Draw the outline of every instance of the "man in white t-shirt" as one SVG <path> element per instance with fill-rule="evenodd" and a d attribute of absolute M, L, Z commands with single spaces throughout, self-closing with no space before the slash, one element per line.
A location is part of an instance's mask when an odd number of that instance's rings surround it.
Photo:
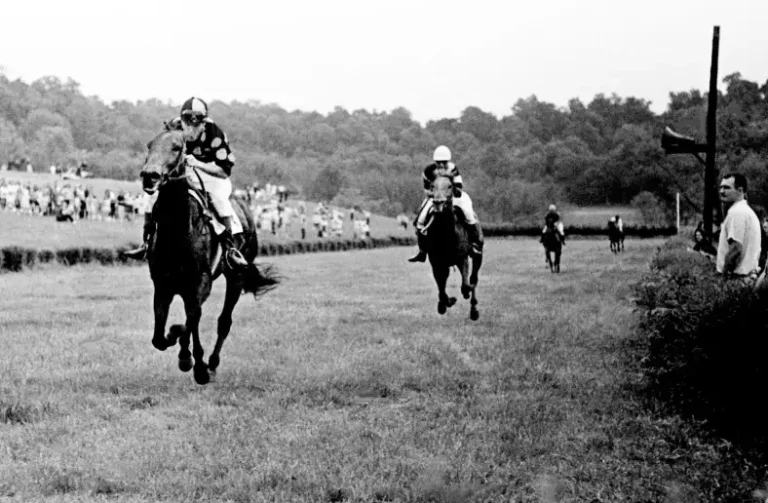
<path fill-rule="evenodd" d="M 729 173 L 723 176 L 719 189 L 720 198 L 727 210 L 725 219 L 721 226 L 716 262 L 717 272 L 730 277 L 756 278 L 761 245 L 760 222 L 754 211 L 749 206 L 745 198 L 747 187 L 746 178 L 740 174 Z"/>

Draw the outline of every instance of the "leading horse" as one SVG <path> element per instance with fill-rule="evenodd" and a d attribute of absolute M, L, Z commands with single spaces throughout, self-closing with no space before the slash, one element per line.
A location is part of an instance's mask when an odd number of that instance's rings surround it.
<path fill-rule="evenodd" d="M 482 264 L 482 255 L 474 255 L 470 253 L 471 247 L 468 234 L 463 219 L 463 215 L 456 215 L 461 212 L 453 206 L 453 182 L 449 177 L 438 176 L 432 184 L 433 202 L 433 212 L 430 220 L 425 227 L 426 249 L 438 290 L 438 314 L 445 314 L 447 308 L 455 304 L 456 298 L 447 296 L 446 287 L 451 267 L 456 266 L 462 274 L 461 293 L 465 299 L 471 298 L 470 318 L 475 321 L 480 317 L 477 307 L 476 288 L 478 281 L 478 274 Z M 470 274 L 470 260 L 472 265 Z"/>
<path fill-rule="evenodd" d="M 143 188 L 147 193 L 159 192 L 153 213 L 157 228 L 147 253 L 150 273 L 154 286 L 154 332 L 152 343 L 158 350 L 163 351 L 179 342 L 181 347 L 178 357 L 180 370 L 186 372 L 194 367 L 194 379 L 200 385 L 215 380 L 223 343 L 230 331 L 233 310 L 243 292 L 252 293 L 255 297 L 275 287 L 279 281 L 277 274 L 267 265 L 260 271 L 253 262 L 258 252 L 258 239 L 251 213 L 238 198 L 230 199 L 243 228 L 239 249 L 249 263 L 243 271 L 233 271 L 224 265 L 219 240 L 213 229 L 209 203 L 206 195 L 191 188 L 187 181 L 187 168 L 184 158 L 184 141 L 181 130 L 167 128 L 148 143 L 148 154 L 140 174 Z M 222 275 L 226 278 L 226 288 L 223 308 L 218 318 L 216 343 L 206 366 L 199 334 L 199 323 L 202 312 L 202 306 L 210 294 L 213 282 Z M 171 302 L 177 294 L 183 299 L 186 318 L 184 325 L 172 325 L 166 337 L 164 333 Z M 189 349 L 190 335 L 194 344 L 191 356 Z"/>
<path fill-rule="evenodd" d="M 546 261 L 552 273 L 560 273 L 560 261 L 562 250 L 562 240 L 553 223 L 548 223 L 546 230 L 543 235 L 541 241 L 545 249 L 545 255 Z"/>

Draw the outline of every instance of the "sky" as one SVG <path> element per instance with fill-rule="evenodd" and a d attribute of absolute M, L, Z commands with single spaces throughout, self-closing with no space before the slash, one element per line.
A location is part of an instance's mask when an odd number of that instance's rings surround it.
<path fill-rule="evenodd" d="M 631 2 L 616 0 L 471 0 L 389 0 L 382 2 L 335 0 L 284 0 L 267 2 L 219 0 L 73 0 L 63 1 L 24 0 L 5 4 L 0 32 L 0 68 L 7 77 L 28 82 L 49 75 L 77 81 L 83 94 L 100 97 L 104 101 L 157 99 L 179 105 L 188 97 L 274 103 L 288 110 L 316 111 L 325 115 L 339 105 L 347 110 L 389 111 L 404 106 L 418 122 L 458 116 L 467 106 L 476 106 L 499 117 L 509 115 L 516 100 L 532 96 L 563 108 L 573 97 L 588 103 L 598 93 L 649 100 L 654 113 L 665 111 L 670 91 L 708 90 L 714 25 L 720 26 L 719 79 L 738 70 L 745 79 L 762 83 L 768 81 L 768 0 L 649 0 Z"/>

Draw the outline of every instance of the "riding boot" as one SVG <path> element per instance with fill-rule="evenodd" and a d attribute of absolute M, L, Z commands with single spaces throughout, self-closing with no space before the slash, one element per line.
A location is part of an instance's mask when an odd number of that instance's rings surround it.
<path fill-rule="evenodd" d="M 426 246 L 426 236 L 423 235 L 421 231 L 416 231 L 417 238 L 418 254 L 408 259 L 409 262 L 425 262 L 427 257 Z"/>
<path fill-rule="evenodd" d="M 467 225 L 468 235 L 469 233 L 469 239 L 471 246 L 471 252 L 473 256 L 482 256 L 483 249 L 484 245 L 484 238 L 483 234 L 482 229 L 479 222 L 474 223 L 476 224 Z"/>
<path fill-rule="evenodd" d="M 152 213 L 145 213 L 145 220 L 143 230 L 143 243 L 136 249 L 125 251 L 123 254 L 128 257 L 138 260 L 144 260 L 147 252 L 149 243 L 153 236 L 156 228 L 155 222 L 152 217 Z"/>
<path fill-rule="evenodd" d="M 226 229 L 221 235 L 222 245 L 225 257 L 225 262 L 230 268 L 239 269 L 248 265 L 249 264 L 235 244 L 235 238 L 232 232 L 232 226 L 231 217 L 222 217 L 221 220 Z"/>
<path fill-rule="evenodd" d="M 565 246 L 566 244 L 566 239 L 564 234 L 560 234 L 560 239 L 562 246 Z"/>

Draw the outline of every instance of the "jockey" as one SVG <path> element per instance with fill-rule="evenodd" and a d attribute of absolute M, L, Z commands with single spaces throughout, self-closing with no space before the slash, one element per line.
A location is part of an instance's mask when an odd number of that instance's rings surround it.
<path fill-rule="evenodd" d="M 188 168 L 186 176 L 189 185 L 199 190 L 203 190 L 202 182 L 220 219 L 226 230 L 221 235 L 223 248 L 229 265 L 239 268 L 246 266 L 247 262 L 236 246 L 232 228 L 232 220 L 234 210 L 229 199 L 232 189 L 230 178 L 235 159 L 229 147 L 226 135 L 208 116 L 208 108 L 204 100 L 193 97 L 184 102 L 181 108 L 180 117 L 174 118 L 168 125 L 170 129 L 180 128 L 184 132 L 185 144 L 185 161 Z M 140 248 L 125 254 L 139 259 L 144 256 L 149 240 L 154 233 L 155 228 L 151 213 L 151 205 L 145 214 L 144 242 Z"/>
<path fill-rule="evenodd" d="M 433 163 L 424 168 L 422 179 L 426 197 L 422 204 L 415 222 L 416 231 L 419 249 L 417 255 L 408 259 L 409 262 L 424 262 L 427 256 L 424 245 L 426 219 L 433 206 L 431 189 L 433 181 L 440 175 L 451 177 L 454 187 L 453 205 L 462 211 L 468 230 L 472 254 L 476 256 L 482 255 L 483 243 L 483 234 L 470 198 L 463 190 L 463 180 L 455 164 L 451 162 L 451 153 L 448 147 L 441 145 L 436 148 L 433 154 Z"/>
<path fill-rule="evenodd" d="M 618 215 L 616 215 L 613 220 L 615 222 L 616 228 L 617 228 L 619 232 L 623 232 L 623 223 L 620 216 Z"/>
<path fill-rule="evenodd" d="M 554 227 L 560 238 L 563 245 L 565 242 L 564 227 L 556 208 L 555 204 L 551 204 L 548 209 L 548 213 L 545 215 L 545 225 L 542 231 L 542 235 L 541 240 L 543 243 L 544 235 L 550 226 Z"/>

